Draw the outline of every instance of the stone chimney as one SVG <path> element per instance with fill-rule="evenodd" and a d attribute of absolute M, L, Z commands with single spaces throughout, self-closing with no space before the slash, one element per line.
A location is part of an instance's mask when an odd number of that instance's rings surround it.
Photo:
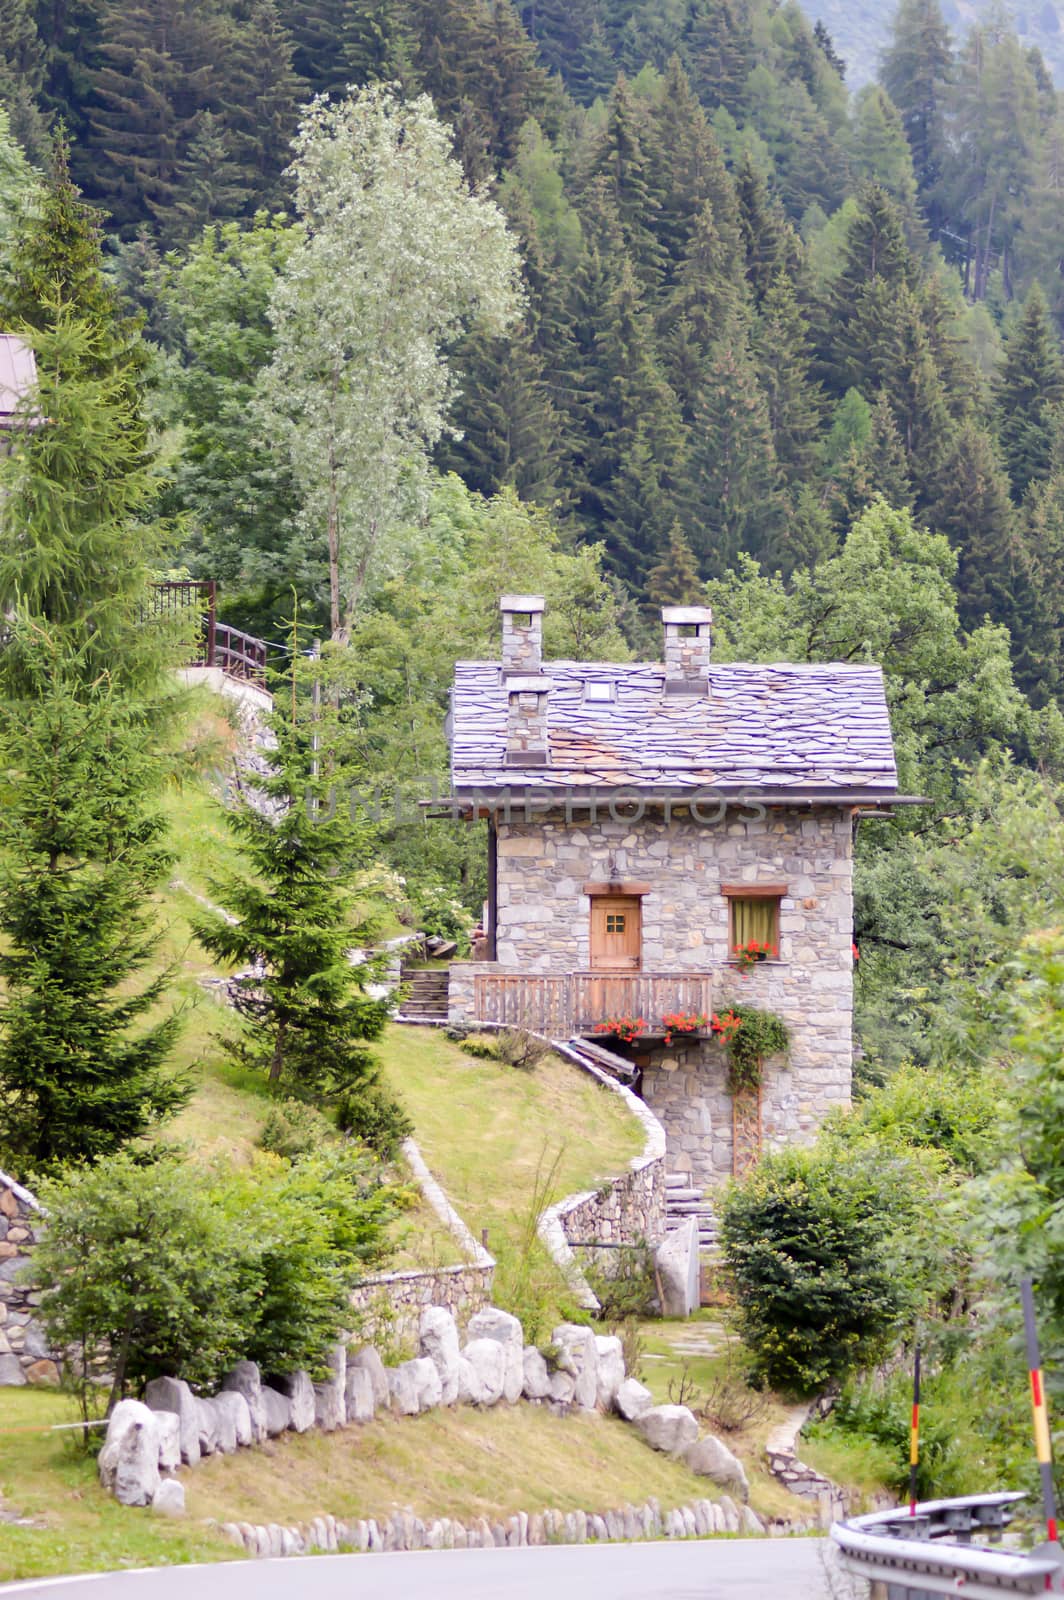
<path fill-rule="evenodd" d="M 702 695 L 708 693 L 711 650 L 712 611 L 704 607 L 667 607 L 662 610 L 664 630 L 665 694 Z"/>
<path fill-rule="evenodd" d="M 508 699 L 506 765 L 514 767 L 542 767 L 548 765 L 548 706 L 552 680 L 539 676 L 510 676 L 505 683 Z"/>
<path fill-rule="evenodd" d="M 499 602 L 502 615 L 502 667 L 504 679 L 514 676 L 533 676 L 540 672 L 542 664 L 542 625 L 545 606 L 543 597 L 522 595 L 504 595 Z"/>

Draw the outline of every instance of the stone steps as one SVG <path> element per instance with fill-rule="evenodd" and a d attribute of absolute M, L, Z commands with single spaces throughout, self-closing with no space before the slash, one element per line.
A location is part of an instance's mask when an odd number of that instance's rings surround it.
<path fill-rule="evenodd" d="M 685 1174 L 667 1174 L 665 1179 L 666 1189 L 666 1212 L 670 1225 L 695 1217 L 697 1224 L 700 1250 L 702 1254 L 717 1255 L 718 1227 L 713 1203 L 705 1198 L 702 1192 L 692 1187 Z"/>
<path fill-rule="evenodd" d="M 401 981 L 407 993 L 402 1005 L 401 1017 L 438 1021 L 446 1021 L 448 1014 L 449 990 L 449 971 L 445 969 L 422 969 L 402 968 Z"/>

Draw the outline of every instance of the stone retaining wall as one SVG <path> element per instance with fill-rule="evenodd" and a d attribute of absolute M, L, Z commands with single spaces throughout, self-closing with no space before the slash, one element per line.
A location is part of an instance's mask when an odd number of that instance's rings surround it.
<path fill-rule="evenodd" d="M 434 1305 L 448 1309 L 462 1328 L 471 1316 L 490 1303 L 496 1262 L 492 1256 L 475 1238 L 427 1166 L 414 1139 L 406 1139 L 402 1146 L 403 1155 L 426 1201 L 459 1245 L 465 1259 L 459 1265 L 379 1274 L 362 1281 L 349 1297 L 352 1308 L 360 1313 L 360 1333 L 368 1339 L 381 1338 L 404 1344 L 417 1337 L 422 1309 Z"/>
<path fill-rule="evenodd" d="M 464 1326 L 471 1316 L 490 1304 L 495 1266 L 494 1260 L 484 1266 L 471 1263 L 448 1267 L 383 1274 L 363 1280 L 350 1296 L 351 1307 L 360 1313 L 359 1333 L 369 1339 L 388 1339 L 404 1344 L 416 1337 L 421 1311 L 431 1305 L 444 1307 L 452 1312 L 460 1326 Z"/>
<path fill-rule="evenodd" d="M 582 1307 L 595 1312 L 601 1307 L 571 1248 L 597 1243 L 658 1245 L 666 1231 L 665 1131 L 651 1109 L 635 1094 L 570 1045 L 554 1042 L 557 1053 L 624 1100 L 630 1112 L 644 1126 L 645 1140 L 643 1154 L 632 1159 L 628 1173 L 604 1181 L 598 1190 L 571 1195 L 543 1211 L 536 1229 Z"/>
<path fill-rule="evenodd" d="M 58 1381 L 58 1370 L 33 1314 L 40 1297 L 18 1281 L 41 1231 L 43 1216 L 37 1198 L 0 1170 L 0 1386 L 16 1386 L 35 1383 L 54 1383 Z"/>

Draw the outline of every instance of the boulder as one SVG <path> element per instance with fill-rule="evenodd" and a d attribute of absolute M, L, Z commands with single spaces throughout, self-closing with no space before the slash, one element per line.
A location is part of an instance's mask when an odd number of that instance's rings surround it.
<path fill-rule="evenodd" d="M 216 1410 L 210 1400 L 198 1399 L 196 1403 L 199 1432 L 200 1451 L 204 1457 L 221 1449 L 219 1442 L 220 1424 Z"/>
<path fill-rule="evenodd" d="M 192 1467 L 198 1464 L 201 1455 L 200 1438 L 200 1423 L 198 1403 L 185 1381 L 169 1377 L 152 1379 L 145 1388 L 144 1402 L 149 1409 L 176 1413 L 180 1420 L 180 1447 L 182 1460 Z"/>
<path fill-rule="evenodd" d="M 738 1508 L 734 1501 L 726 1494 L 721 1496 L 720 1506 L 724 1516 L 726 1529 L 731 1533 L 737 1533 L 741 1531 L 741 1521 Z"/>
<path fill-rule="evenodd" d="M 289 1428 L 291 1416 L 291 1404 L 287 1397 L 269 1386 L 263 1386 L 262 1393 L 266 1433 L 268 1437 L 276 1437 Z"/>
<path fill-rule="evenodd" d="M 547 1398 L 550 1392 L 550 1376 L 545 1359 L 540 1351 L 535 1346 L 526 1346 L 523 1351 L 523 1394 L 530 1400 L 538 1400 Z"/>
<path fill-rule="evenodd" d="M 184 1516 L 185 1512 L 185 1489 L 183 1484 L 174 1478 L 163 1478 L 156 1490 L 151 1503 L 152 1509 L 155 1513 L 172 1517 Z"/>
<path fill-rule="evenodd" d="M 505 1366 L 503 1388 L 503 1396 L 511 1405 L 520 1399 L 524 1382 L 523 1359 L 524 1340 L 522 1326 L 517 1318 L 496 1307 L 488 1307 L 472 1316 L 467 1331 L 470 1342 L 491 1339 L 500 1344 L 505 1352 Z"/>
<path fill-rule="evenodd" d="M 314 1384 L 315 1406 L 315 1423 L 324 1431 L 333 1431 L 345 1425 L 347 1419 L 346 1408 L 346 1366 L 347 1356 L 346 1347 L 342 1344 L 334 1346 L 329 1352 L 327 1362 L 331 1375 L 327 1381 Z"/>
<path fill-rule="evenodd" d="M 644 1385 L 633 1378 L 626 1378 L 619 1386 L 614 1399 L 615 1408 L 622 1418 L 632 1423 L 654 1405 L 652 1394 Z"/>
<path fill-rule="evenodd" d="M 457 1327 L 452 1313 L 444 1307 L 430 1306 L 422 1311 L 419 1327 L 419 1355 L 433 1362 L 436 1367 L 441 1387 L 441 1404 L 452 1405 L 457 1401 L 459 1388 L 458 1365 L 460 1349 Z"/>
<path fill-rule="evenodd" d="M 38 1359 L 25 1368 L 25 1381 L 32 1385 L 58 1386 L 61 1380 L 58 1364 L 50 1359 Z"/>
<path fill-rule="evenodd" d="M 574 1402 L 583 1409 L 590 1410 L 596 1408 L 598 1392 L 598 1357 L 595 1334 L 589 1328 L 572 1324 L 564 1324 L 554 1329 L 551 1340 L 561 1353 L 559 1364 L 562 1370 L 570 1372 L 575 1379 Z"/>
<path fill-rule="evenodd" d="M 402 1415 L 416 1415 L 419 1410 L 418 1383 L 417 1376 L 410 1370 L 416 1363 L 409 1361 L 387 1370 L 392 1410 Z"/>
<path fill-rule="evenodd" d="M 621 1340 L 613 1336 L 597 1336 L 595 1340 L 597 1356 L 597 1403 L 600 1408 L 608 1412 L 612 1410 L 617 1393 L 625 1378 L 625 1364 Z"/>
<path fill-rule="evenodd" d="M 254 1443 L 262 1442 L 267 1437 L 265 1409 L 262 1394 L 262 1384 L 260 1370 L 256 1363 L 241 1359 L 224 1379 L 222 1386 L 223 1391 L 231 1390 L 243 1395 L 250 1415 Z"/>
<path fill-rule="evenodd" d="M 347 1365 L 349 1372 L 352 1368 L 366 1370 L 370 1375 L 373 1388 L 374 1405 L 378 1409 L 387 1405 L 389 1401 L 389 1384 L 385 1367 L 379 1353 L 371 1346 L 365 1346 L 352 1355 L 348 1355 Z"/>
<path fill-rule="evenodd" d="M 158 1464 L 161 1472 L 171 1472 L 177 1470 L 181 1462 L 180 1439 L 180 1418 L 175 1412 L 154 1411 L 159 1433 L 159 1449 Z"/>
<path fill-rule="evenodd" d="M 696 1218 L 691 1217 L 667 1234 L 655 1249 L 654 1260 L 664 1302 L 661 1308 L 662 1315 L 672 1317 L 688 1317 L 699 1307 L 701 1295 L 699 1245 Z"/>
<path fill-rule="evenodd" d="M 749 1498 L 749 1485 L 743 1465 L 721 1440 L 708 1433 L 688 1445 L 681 1452 L 684 1463 L 696 1475 L 705 1477 L 736 1494 L 744 1502 Z"/>
<path fill-rule="evenodd" d="M 347 1372 L 345 1388 L 345 1403 L 348 1422 L 361 1423 L 372 1422 L 375 1412 L 374 1396 L 371 1375 L 365 1368 L 349 1368 Z"/>
<path fill-rule="evenodd" d="M 159 1487 L 159 1429 L 154 1410 L 136 1400 L 122 1400 L 115 1408 L 110 1417 L 105 1442 L 98 1458 L 98 1469 L 101 1481 L 123 1505 L 150 1506 Z"/>
<path fill-rule="evenodd" d="M 233 1390 L 224 1390 L 211 1400 L 212 1407 L 219 1420 L 219 1427 L 225 1429 L 226 1437 L 232 1436 L 234 1443 L 230 1448 L 251 1446 L 253 1439 L 253 1431 L 249 1407 L 243 1394 Z"/>
<path fill-rule="evenodd" d="M 405 1364 L 410 1368 L 415 1383 L 419 1413 L 438 1407 L 442 1400 L 442 1383 L 438 1369 L 434 1361 L 427 1357 L 422 1357 Z"/>
<path fill-rule="evenodd" d="M 463 1404 L 476 1404 L 479 1391 L 479 1380 L 471 1363 L 466 1359 L 464 1355 L 460 1355 L 458 1365 L 458 1403 Z"/>
<path fill-rule="evenodd" d="M 471 1401 L 488 1407 L 497 1403 L 503 1398 L 507 1374 L 507 1350 L 498 1340 L 489 1337 L 472 1339 L 463 1349 L 463 1358 L 473 1372 Z"/>
<path fill-rule="evenodd" d="M 549 1398 L 555 1403 L 564 1406 L 569 1406 L 573 1404 L 576 1390 L 576 1380 L 573 1373 L 559 1369 L 550 1374 Z"/>
<path fill-rule="evenodd" d="M 0 1357 L 0 1386 L 23 1386 L 28 1382 L 18 1357 L 9 1353 L 2 1353 Z"/>
<path fill-rule="evenodd" d="M 699 1430 L 697 1421 L 688 1407 L 675 1405 L 653 1406 L 638 1417 L 634 1424 L 646 1441 L 655 1449 L 673 1456 L 680 1456 L 686 1448 L 697 1440 Z"/>
<path fill-rule="evenodd" d="M 236 1427 L 235 1417 L 230 1410 L 218 1406 L 214 1398 L 205 1398 L 199 1402 L 204 1455 L 214 1452 L 231 1455 L 237 1449 Z M 208 1449 L 206 1441 L 209 1437 L 210 1444 Z"/>
<path fill-rule="evenodd" d="M 315 1417 L 315 1401 L 314 1388 L 308 1375 L 305 1370 L 300 1369 L 282 1378 L 283 1390 L 290 1402 L 290 1414 L 289 1427 L 300 1434 L 313 1426 Z"/>

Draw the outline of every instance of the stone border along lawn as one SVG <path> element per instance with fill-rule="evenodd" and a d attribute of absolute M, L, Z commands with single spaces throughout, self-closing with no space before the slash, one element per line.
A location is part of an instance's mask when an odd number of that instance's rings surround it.
<path fill-rule="evenodd" d="M 518 1319 L 490 1306 L 470 1320 L 468 1341 L 462 1349 L 451 1312 L 431 1306 L 420 1317 L 420 1357 L 387 1369 L 371 1345 L 350 1356 L 342 1345 L 332 1352 L 330 1381 L 312 1385 L 306 1373 L 294 1373 L 274 1387 L 263 1384 L 254 1363 L 240 1362 L 215 1398 L 198 1398 L 180 1380 L 160 1378 L 147 1385 L 144 1402 L 123 1400 L 112 1414 L 98 1464 L 100 1479 L 122 1502 L 179 1518 L 185 1513 L 186 1485 L 174 1475 L 182 1465 L 196 1468 L 205 1454 L 219 1457 L 223 1481 L 212 1484 L 205 1503 L 225 1518 L 225 1473 L 242 1446 L 263 1445 L 283 1432 L 329 1434 L 352 1423 L 371 1424 L 379 1411 L 406 1420 L 465 1404 L 484 1410 L 524 1398 L 535 1404 L 522 1410 L 561 1417 L 616 1412 L 650 1448 L 685 1472 L 680 1481 L 708 1480 L 740 1497 L 742 1507 L 727 1493 L 716 1502 L 698 1498 L 662 1514 L 659 1497 L 589 1515 L 582 1508 L 498 1516 L 432 1517 L 426 1522 L 407 1507 L 383 1518 L 317 1515 L 305 1525 L 261 1523 L 230 1516 L 221 1523 L 224 1536 L 257 1557 L 301 1554 L 314 1549 L 400 1550 L 536 1544 L 557 1540 L 705 1537 L 717 1533 L 766 1533 L 766 1525 L 745 1504 L 749 1492 L 742 1466 L 717 1437 L 700 1433 L 696 1418 L 682 1405 L 655 1405 L 648 1389 L 626 1375 L 620 1341 L 572 1324 L 557 1327 L 551 1339 L 558 1358 L 552 1371 L 537 1348 L 527 1345 Z M 292 1472 L 268 1473 L 291 1509 Z M 772 1532 L 797 1531 L 781 1521 Z M 613 1483 L 615 1475 L 606 1467 L 599 1475 Z M 586 1464 L 577 1491 L 586 1489 Z"/>

